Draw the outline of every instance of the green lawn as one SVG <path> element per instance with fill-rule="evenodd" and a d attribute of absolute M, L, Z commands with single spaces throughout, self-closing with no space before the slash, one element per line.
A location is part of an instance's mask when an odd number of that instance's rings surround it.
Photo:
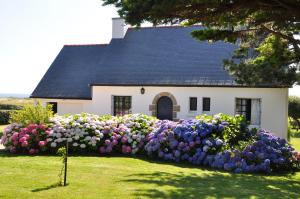
<path fill-rule="evenodd" d="M 300 152 L 300 136 L 298 137 L 299 136 L 291 138 L 291 143 L 295 148 L 296 150 Z"/>
<path fill-rule="evenodd" d="M 3 133 L 4 128 L 8 125 L 0 125 L 0 140 Z"/>
<path fill-rule="evenodd" d="M 57 198 L 61 199 L 68 198 L 103 198 L 107 199 L 116 198 L 176 198 L 180 199 L 189 198 L 287 198 L 300 198 L 300 172 L 293 175 L 286 175 L 270 176 L 243 174 L 234 174 L 205 169 L 183 164 L 175 164 L 153 161 L 149 161 L 137 158 L 121 157 L 82 157 L 78 156 L 69 158 L 69 185 L 66 187 L 60 187 L 54 186 L 58 179 L 57 175 L 61 164 L 58 157 L 50 156 L 15 156 L 0 152 L 0 198 L 18 198 L 22 199 L 33 198 Z"/>
<path fill-rule="evenodd" d="M 0 132 L 3 132 L 4 128 L 8 125 L 0 125 Z"/>

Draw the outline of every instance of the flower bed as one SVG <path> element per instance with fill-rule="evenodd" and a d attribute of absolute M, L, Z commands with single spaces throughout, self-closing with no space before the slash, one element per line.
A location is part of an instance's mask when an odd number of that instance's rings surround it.
<path fill-rule="evenodd" d="M 144 154 L 148 156 L 176 162 L 187 161 L 193 164 L 209 166 L 209 167 L 231 171 L 238 173 L 245 172 L 263 172 L 268 173 L 279 170 L 284 171 L 291 170 L 299 167 L 300 156 L 285 140 L 274 136 L 270 133 L 262 130 L 256 132 L 256 130 L 249 130 L 243 117 L 239 116 L 233 117 L 221 114 L 213 116 L 200 116 L 193 120 L 183 120 L 176 122 L 165 120 L 162 121 L 155 118 L 140 114 L 127 115 L 120 117 L 105 116 L 101 117 L 89 114 L 76 114 L 78 115 L 60 116 L 56 116 L 47 124 L 31 124 L 25 127 L 14 123 L 5 129 L 2 141 L 7 150 L 13 153 L 28 153 L 33 154 L 41 152 L 55 152 L 67 142 L 69 143 L 69 150 L 74 153 L 79 152 L 98 152 L 101 154 L 120 153 L 127 154 Z"/>

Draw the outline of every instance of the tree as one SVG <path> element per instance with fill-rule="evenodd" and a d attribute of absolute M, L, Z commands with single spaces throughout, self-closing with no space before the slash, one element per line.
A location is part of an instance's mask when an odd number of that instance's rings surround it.
<path fill-rule="evenodd" d="M 293 119 L 294 124 L 297 124 L 297 129 L 299 129 L 300 127 L 300 98 L 295 96 L 291 96 L 290 98 L 289 96 L 289 100 L 288 113 L 289 117 Z"/>
<path fill-rule="evenodd" d="M 300 0 L 189 0 L 161 0 L 157 1 L 153 0 L 104 0 L 104 5 L 114 4 L 118 9 L 119 14 L 130 24 L 140 26 L 145 20 L 155 24 L 174 23 L 180 22 L 186 25 L 202 24 L 207 29 L 193 31 L 192 36 L 201 41 L 208 40 L 213 42 L 221 40 L 232 43 L 239 44 L 231 59 L 224 61 L 224 66 L 235 78 L 238 83 L 250 85 L 259 85 L 270 84 L 286 86 L 290 86 L 300 81 L 299 74 L 296 73 L 296 68 L 299 64 L 300 60 L 300 40 L 295 39 L 293 35 L 299 32 L 300 28 Z"/>

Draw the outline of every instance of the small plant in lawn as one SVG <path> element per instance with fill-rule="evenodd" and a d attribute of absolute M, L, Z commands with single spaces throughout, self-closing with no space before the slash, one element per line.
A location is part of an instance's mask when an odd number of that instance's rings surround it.
<path fill-rule="evenodd" d="M 59 178 L 58 185 L 61 186 L 66 186 L 67 184 L 66 185 L 67 169 L 67 165 L 68 151 L 67 146 L 68 148 L 67 144 L 66 146 L 62 147 L 57 150 L 57 154 L 59 155 L 62 162 L 62 166 L 59 172 L 58 177 Z"/>

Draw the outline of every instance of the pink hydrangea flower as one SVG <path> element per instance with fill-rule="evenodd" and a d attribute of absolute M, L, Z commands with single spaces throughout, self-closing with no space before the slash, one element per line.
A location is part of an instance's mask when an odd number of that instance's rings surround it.
<path fill-rule="evenodd" d="M 32 132 L 33 135 L 37 135 L 37 130 L 35 129 L 33 129 Z"/>
<path fill-rule="evenodd" d="M 11 153 L 16 153 L 17 152 L 16 147 L 11 147 L 10 150 Z"/>
<path fill-rule="evenodd" d="M 24 142 L 28 139 L 24 136 L 21 138 L 20 138 L 19 142 L 23 143 Z"/>
<path fill-rule="evenodd" d="M 123 143 L 127 143 L 127 139 L 124 135 L 121 139 L 122 144 Z"/>
<path fill-rule="evenodd" d="M 113 147 L 114 146 L 118 144 L 118 142 L 115 138 L 112 142 Z"/>
<path fill-rule="evenodd" d="M 99 151 L 101 152 L 99 153 L 105 153 L 106 151 L 105 147 L 101 146 L 103 147 L 100 147 Z"/>
<path fill-rule="evenodd" d="M 131 153 L 132 151 L 131 147 L 129 146 L 127 146 L 127 150 L 126 148 L 127 153 Z"/>
<path fill-rule="evenodd" d="M 27 141 L 23 141 L 21 144 L 22 147 L 27 147 L 28 146 L 28 142 Z"/>
<path fill-rule="evenodd" d="M 39 141 L 39 145 L 40 147 L 44 147 L 46 145 L 46 141 Z"/>
<path fill-rule="evenodd" d="M 33 148 L 29 150 L 29 154 L 34 155 L 32 154 L 36 154 L 40 151 L 37 149 L 33 149 Z"/>

